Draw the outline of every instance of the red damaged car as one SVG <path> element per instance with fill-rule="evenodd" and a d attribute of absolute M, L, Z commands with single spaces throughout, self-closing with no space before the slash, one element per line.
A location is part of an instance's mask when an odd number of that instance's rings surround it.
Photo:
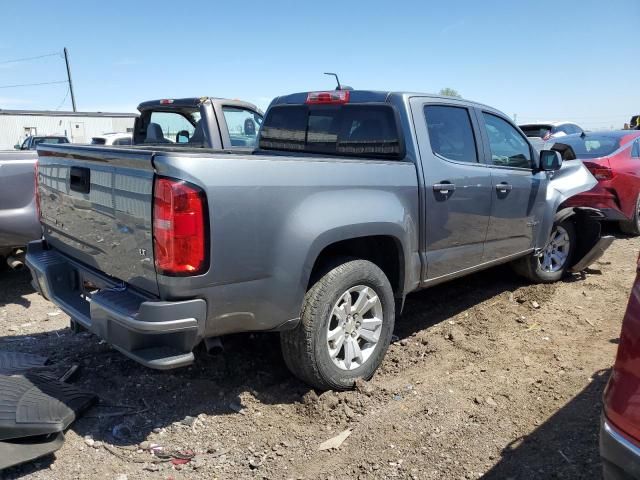
<path fill-rule="evenodd" d="M 617 356 L 611 377 L 604 393 L 604 407 L 600 435 L 600 454 L 603 462 L 604 478 L 609 480 L 635 479 L 640 478 L 640 256 L 638 262 L 638 271 L 622 326 Z"/>
<path fill-rule="evenodd" d="M 623 232 L 634 235 L 640 235 L 640 131 L 630 130 L 621 131 L 593 132 L 562 137 L 561 141 L 554 144 L 552 149 L 560 152 L 565 160 L 581 160 L 599 182 L 592 190 L 575 196 L 566 201 L 564 207 L 581 206 L 591 207 L 601 210 L 607 220 L 618 221 Z"/>

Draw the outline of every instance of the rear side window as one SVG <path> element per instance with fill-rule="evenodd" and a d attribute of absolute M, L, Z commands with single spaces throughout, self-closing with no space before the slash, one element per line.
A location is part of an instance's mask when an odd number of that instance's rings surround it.
<path fill-rule="evenodd" d="M 397 123 L 395 111 L 391 105 L 367 104 L 348 104 L 346 105 L 325 105 L 315 106 L 301 105 L 272 107 L 267 114 L 260 132 L 259 147 L 265 150 L 280 150 L 346 156 L 376 157 L 398 159 L 404 156 L 403 144 Z"/>
<path fill-rule="evenodd" d="M 462 107 L 431 105 L 424 108 L 430 143 L 433 152 L 447 159 L 462 162 L 478 163 L 477 149 L 470 117 L 467 109 Z"/>

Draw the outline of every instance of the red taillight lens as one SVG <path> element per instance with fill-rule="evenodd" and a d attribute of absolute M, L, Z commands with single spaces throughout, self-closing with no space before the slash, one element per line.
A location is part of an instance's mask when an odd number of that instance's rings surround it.
<path fill-rule="evenodd" d="M 162 99 L 161 101 L 160 99 L 160 104 L 163 105 L 173 104 L 174 102 L 174 100 L 172 99 Z"/>
<path fill-rule="evenodd" d="M 613 178 L 614 174 L 611 168 L 607 166 L 591 162 L 584 162 L 585 167 L 589 170 L 598 181 L 603 180 L 610 180 Z"/>
<path fill-rule="evenodd" d="M 40 197 L 39 190 L 39 172 L 38 161 L 36 160 L 34 167 L 34 193 L 36 213 L 38 219 L 42 218 L 41 217 Z"/>
<path fill-rule="evenodd" d="M 162 177 L 156 177 L 154 188 L 153 221 L 154 254 L 157 273 L 174 276 L 196 275 L 204 272 L 207 268 L 207 217 L 206 198 L 204 192 L 196 186 L 180 180 Z"/>
<path fill-rule="evenodd" d="M 350 96 L 349 90 L 334 90 L 336 91 L 309 92 L 307 97 L 306 104 L 341 104 L 348 103 Z"/>
<path fill-rule="evenodd" d="M 542 138 L 542 139 L 546 141 L 550 139 L 552 135 L 550 131 L 546 133 Z"/>

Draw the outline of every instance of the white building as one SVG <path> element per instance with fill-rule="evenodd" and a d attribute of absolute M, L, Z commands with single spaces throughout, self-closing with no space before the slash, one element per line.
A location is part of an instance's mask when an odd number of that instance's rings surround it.
<path fill-rule="evenodd" d="M 8 110 L 0 109 L 0 150 L 13 149 L 14 145 L 19 144 L 29 135 L 66 135 L 71 143 L 90 143 L 92 136 L 115 132 L 132 132 L 136 114 L 128 113 L 82 112 Z"/>

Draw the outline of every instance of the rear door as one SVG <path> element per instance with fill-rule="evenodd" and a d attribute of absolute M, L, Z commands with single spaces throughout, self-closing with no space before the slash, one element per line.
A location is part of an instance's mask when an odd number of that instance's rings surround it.
<path fill-rule="evenodd" d="M 427 271 L 425 279 L 430 280 L 460 271 L 480 264 L 483 256 L 483 248 L 489 222 L 491 195 L 491 185 L 490 170 L 482 161 L 483 150 L 476 119 L 471 110 L 462 102 L 451 102 L 418 97 L 411 99 L 411 106 L 422 163 L 424 182 L 424 195 L 426 202 L 426 219 L 423 223 L 426 244 Z"/>
<path fill-rule="evenodd" d="M 154 294 L 158 294 L 153 257 L 152 226 L 153 179 L 152 152 L 95 147 L 43 146 L 39 148 L 39 189 L 44 236 L 51 246 L 79 261 L 124 282 Z"/>
<path fill-rule="evenodd" d="M 482 127 L 482 136 L 484 144 L 485 160 L 491 169 L 491 216 L 488 229 L 484 253 L 484 260 L 489 261 L 507 257 L 533 248 L 535 227 L 543 215 L 547 178 L 544 172 L 534 173 L 536 162 L 533 150 L 528 141 L 508 119 L 495 112 L 476 110 Z"/>

